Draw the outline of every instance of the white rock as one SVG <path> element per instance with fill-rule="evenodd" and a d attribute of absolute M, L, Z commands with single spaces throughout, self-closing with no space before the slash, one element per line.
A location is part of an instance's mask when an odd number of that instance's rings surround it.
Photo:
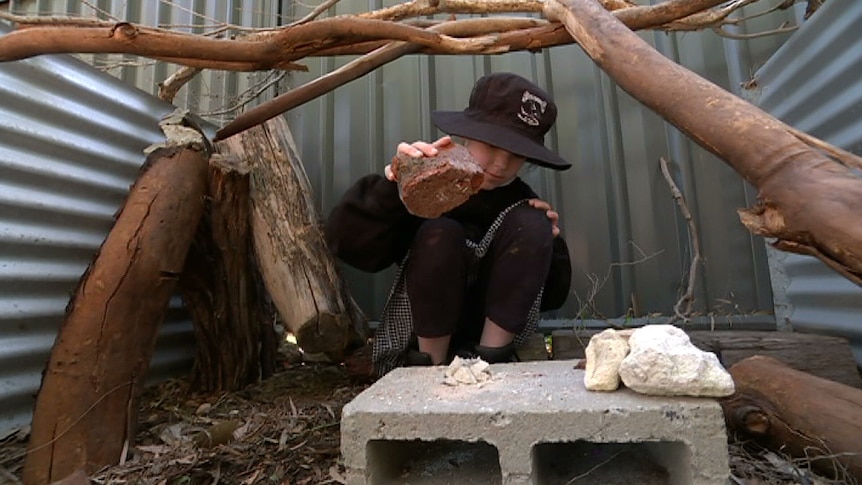
<path fill-rule="evenodd" d="M 490 364 L 480 358 L 472 359 L 466 359 L 456 356 L 453 360 L 447 367 L 444 373 L 444 383 L 451 386 L 480 384 L 489 380 L 491 376 L 490 369 Z"/>
<path fill-rule="evenodd" d="M 485 373 L 485 371 L 489 369 L 490 365 L 489 363 L 481 359 L 477 359 L 470 367 L 471 372 L 477 377 L 480 375 Z"/>
<path fill-rule="evenodd" d="M 474 384 L 478 382 L 476 378 L 472 373 L 468 367 L 461 367 L 455 371 L 453 376 L 456 381 L 460 383 L 467 384 Z"/>
<path fill-rule="evenodd" d="M 607 329 L 591 337 L 585 352 L 586 356 L 586 371 L 584 377 L 584 383 L 587 389 L 593 391 L 615 391 L 620 385 L 619 366 L 629 351 L 629 345 L 623 335 L 612 329 Z"/>
<path fill-rule="evenodd" d="M 731 376 L 723 367 L 713 353 L 703 351 L 694 346 L 685 332 L 671 325 L 648 325 L 634 331 L 629 339 L 630 352 L 620 365 L 619 373 L 623 383 L 631 389 L 637 392 L 654 395 L 706 396 L 715 397 L 727 396 L 734 392 L 734 384 Z"/>

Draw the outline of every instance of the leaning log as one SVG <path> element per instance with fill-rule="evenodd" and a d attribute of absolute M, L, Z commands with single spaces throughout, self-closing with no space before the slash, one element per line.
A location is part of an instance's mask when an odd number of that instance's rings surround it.
<path fill-rule="evenodd" d="M 259 288 L 259 275 L 252 253 L 250 215 L 250 168 L 246 162 L 214 153 L 209 162 L 208 187 L 204 212 L 180 279 L 180 287 L 185 305 L 192 315 L 196 343 L 195 357 L 190 380 L 190 389 L 203 392 L 218 392 L 238 390 L 269 376 L 275 371 L 277 340 L 272 319 L 267 314 L 267 306 Z"/>
<path fill-rule="evenodd" d="M 367 330 L 367 321 L 350 294 L 325 243 L 320 226 L 320 218 L 315 208 L 311 187 L 301 163 L 287 124 L 280 116 L 240 134 L 217 143 L 218 152 L 248 161 L 251 165 L 252 190 L 251 227 L 256 260 L 268 292 L 286 329 L 295 335 L 298 344 L 305 352 L 326 354 L 339 361 L 349 348 L 363 344 Z"/>
<path fill-rule="evenodd" d="M 84 274 L 66 310 L 66 315 L 53 348 L 36 402 L 23 477 L 27 485 L 46 484 L 59 480 L 83 468 L 90 473 L 104 466 L 118 463 L 134 437 L 139 397 L 154 348 L 159 326 L 163 319 L 203 210 L 207 164 L 199 133 L 194 144 L 159 148 L 150 154 L 117 219 L 94 261 Z"/>
<path fill-rule="evenodd" d="M 809 463 L 819 474 L 839 480 L 847 480 L 848 476 L 862 481 L 862 390 L 800 372 L 772 358 L 755 356 L 739 362 L 729 369 L 736 387 L 736 393 L 722 402 L 728 428 L 745 438 L 751 438 L 772 449 Z"/>
<path fill-rule="evenodd" d="M 679 129 L 694 141 L 726 162 L 759 191 L 757 206 L 739 212 L 743 223 L 752 233 L 775 238 L 774 245 L 779 249 L 815 256 L 853 282 L 862 286 L 862 224 L 858 224 L 858 216 L 862 211 L 862 159 L 832 148 L 829 155 L 820 151 L 825 145 L 802 134 L 763 111 L 664 57 L 593 0 L 550 0 L 545 15 L 559 17 L 573 37 L 591 58 L 624 90 Z"/>

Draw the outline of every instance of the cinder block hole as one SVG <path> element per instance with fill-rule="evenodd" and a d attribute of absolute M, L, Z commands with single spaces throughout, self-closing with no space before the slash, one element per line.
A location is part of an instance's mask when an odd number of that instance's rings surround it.
<path fill-rule="evenodd" d="M 688 448 L 680 442 L 597 443 L 579 440 L 579 441 L 560 443 L 542 443 L 533 447 L 532 456 L 533 484 L 538 485 L 560 485 L 564 484 L 581 485 L 666 485 L 691 484 L 690 458 Z"/>
<path fill-rule="evenodd" d="M 444 440 L 426 441 L 407 441 L 373 440 L 368 442 L 366 447 L 368 484 L 375 485 L 388 485 L 398 483 L 407 483 L 411 485 L 432 484 L 484 485 L 501 484 L 502 477 L 497 448 L 485 442 L 471 442 Z"/>

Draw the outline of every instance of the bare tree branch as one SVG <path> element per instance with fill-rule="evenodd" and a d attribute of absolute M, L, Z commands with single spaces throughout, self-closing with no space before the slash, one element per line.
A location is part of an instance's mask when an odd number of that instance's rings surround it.
<path fill-rule="evenodd" d="M 183 86 L 194 78 L 202 69 L 184 66 L 165 80 L 159 84 L 158 98 L 170 102 L 172 102 L 177 93 Z"/>
<path fill-rule="evenodd" d="M 304 17 L 290 24 L 289 23 L 289 27 L 300 25 L 307 23 L 313 20 L 328 10 L 337 3 L 341 0 L 328 0 L 316 7 L 314 10 Z"/>
<path fill-rule="evenodd" d="M 274 99 L 240 115 L 233 121 L 217 132 L 215 140 L 222 140 L 272 118 L 362 75 L 382 65 L 409 53 L 417 51 L 419 46 L 402 43 L 396 46 L 381 47 L 368 56 L 357 60 L 328 75 L 324 76 L 310 84 Z M 635 25 L 644 17 L 650 18 L 655 22 L 663 23 L 690 15 L 694 9 L 717 4 L 722 0 L 671 0 L 665 3 L 652 7 L 634 7 L 617 10 L 613 13 Z M 459 24 L 454 22 L 433 27 L 427 31 L 449 32 L 447 25 L 455 25 L 465 30 L 451 31 L 453 35 L 463 34 L 478 25 L 494 29 L 501 28 L 500 19 L 495 19 L 495 23 L 486 23 L 488 19 L 480 19 L 471 23 L 463 22 Z M 524 29 L 510 30 L 522 34 L 521 40 L 530 38 L 523 36 Z M 627 15 L 626 13 L 637 9 L 639 15 Z M 562 33 L 571 41 L 569 34 L 563 28 Z M 554 16 L 551 11 L 549 17 Z"/>
<path fill-rule="evenodd" d="M 235 112 L 239 110 L 251 102 L 268 89 L 280 82 L 287 76 L 287 72 L 281 71 L 270 71 L 270 78 L 258 83 L 240 96 L 239 100 L 229 106 L 213 111 L 198 113 L 202 116 L 215 116 Z"/>
<path fill-rule="evenodd" d="M 42 54 L 59 53 L 121 53 L 138 55 L 194 67 L 244 71 L 273 69 L 299 69 L 292 62 L 306 57 L 325 55 L 366 54 L 394 40 L 423 45 L 417 52 L 425 54 L 485 54 L 524 50 L 535 51 L 543 48 L 573 43 L 571 35 L 558 23 L 525 29 L 513 29 L 488 38 L 452 39 L 403 22 L 398 23 L 383 19 L 399 19 L 407 16 L 440 13 L 483 13 L 542 12 L 553 19 L 553 12 L 544 12 L 548 4 L 535 0 L 449 0 L 438 5 L 432 0 L 419 0 L 359 15 L 347 15 L 295 24 L 277 29 L 256 29 L 258 33 L 239 40 L 205 39 L 197 35 L 129 24 L 66 17 L 32 18 L 0 13 L 0 17 L 26 27 L 0 38 L 0 61 L 16 60 Z M 712 11 L 723 0 L 670 0 L 653 6 L 634 6 L 625 0 L 602 0 L 602 5 L 632 29 L 695 30 L 720 26 L 733 11 L 757 0 L 738 0 Z M 237 31 L 255 30 L 232 26 Z"/>
<path fill-rule="evenodd" d="M 491 17 L 449 21 L 429 20 L 427 16 L 438 14 L 482 14 L 541 13 L 553 21 L 559 17 L 559 3 L 535 0 L 416 0 L 357 15 L 344 15 L 322 19 L 315 19 L 338 1 L 326 0 L 308 15 L 286 27 L 256 30 L 221 24 L 215 31 L 204 34 L 192 34 L 130 24 L 70 18 L 29 18 L 0 13 L 1 17 L 25 27 L 0 38 L 0 61 L 16 60 L 48 53 L 113 53 L 132 54 L 187 66 L 175 78 L 166 80 L 162 87 L 163 96 L 173 97 L 181 85 L 189 79 L 185 75 L 204 68 L 237 71 L 250 71 L 274 69 L 307 71 L 307 67 L 295 62 L 306 57 L 359 54 L 364 56 L 331 73 L 245 113 L 220 131 L 216 139 L 222 139 L 280 114 L 406 54 L 495 54 L 520 50 L 534 51 L 553 46 L 573 43 L 572 36 L 561 23 L 535 18 Z M 736 23 L 739 19 L 727 20 L 730 13 L 759 0 L 737 0 L 721 5 L 726 0 L 669 0 L 655 5 L 639 6 L 628 0 L 597 0 L 600 5 L 631 29 L 696 30 Z M 216 39 L 211 36 L 229 30 L 253 32 L 238 39 Z"/>
<path fill-rule="evenodd" d="M 348 63 L 337 70 L 320 77 L 301 87 L 290 91 L 243 113 L 217 133 L 215 140 L 222 140 L 274 117 L 336 88 L 406 54 L 417 51 L 420 45 L 402 42 L 395 42 L 384 46 L 373 52 Z M 440 24 L 429 29 L 434 31 L 452 34 L 475 33 L 484 28 L 488 33 L 514 24 L 534 24 L 541 21 L 530 19 L 480 19 L 461 20 Z"/>
<path fill-rule="evenodd" d="M 110 27 L 36 27 L 15 31 L 0 38 L 0 61 L 18 60 L 42 54 L 71 53 L 115 53 L 134 54 L 155 58 L 192 59 L 239 63 L 246 62 L 271 67 L 281 63 L 305 57 L 316 50 L 337 43 L 338 39 L 347 38 L 356 40 L 383 39 L 399 40 L 434 47 L 452 54 L 489 54 L 505 52 L 508 47 L 496 45 L 493 37 L 478 37 L 459 39 L 404 24 L 365 19 L 341 17 L 321 20 L 281 30 L 262 41 L 236 41 L 208 38 L 200 35 L 161 31 L 128 23 L 118 23 Z"/>
<path fill-rule="evenodd" d="M 789 26 L 785 24 L 778 28 L 766 31 L 747 34 L 739 34 L 728 32 L 722 27 L 713 28 L 713 31 L 718 35 L 722 37 L 738 40 L 758 38 L 774 35 L 794 32 L 799 26 Z"/>
<path fill-rule="evenodd" d="M 789 132 L 801 141 L 807 145 L 822 151 L 836 160 L 846 167 L 862 170 L 862 158 L 850 152 L 825 142 L 819 139 L 793 127 L 789 127 Z"/>

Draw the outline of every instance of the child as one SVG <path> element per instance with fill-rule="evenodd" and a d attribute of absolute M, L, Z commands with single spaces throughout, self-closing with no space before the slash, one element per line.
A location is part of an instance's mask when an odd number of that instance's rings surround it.
<path fill-rule="evenodd" d="M 465 111 L 436 111 L 431 118 L 441 131 L 464 138 L 464 144 L 485 173 L 481 190 L 460 206 L 436 219 L 423 219 L 409 213 L 399 198 L 396 174 L 388 164 L 383 176 L 371 174 L 355 182 L 329 216 L 325 230 L 327 243 L 337 257 L 362 271 L 377 272 L 397 263 L 400 267 L 375 336 L 372 355 L 378 376 L 400 365 L 437 365 L 447 363 L 457 352 L 480 357 L 491 363 L 516 360 L 515 348 L 535 331 L 540 311 L 560 308 L 568 295 L 571 273 L 568 249 L 556 226 L 558 216 L 517 174 L 525 162 L 557 170 L 567 170 L 571 165 L 543 145 L 543 138 L 556 120 L 556 106 L 546 93 L 528 80 L 511 73 L 494 73 L 477 80 Z M 438 149 L 453 143 L 448 135 L 434 142 L 399 143 L 398 151 L 411 157 L 434 156 Z"/>

